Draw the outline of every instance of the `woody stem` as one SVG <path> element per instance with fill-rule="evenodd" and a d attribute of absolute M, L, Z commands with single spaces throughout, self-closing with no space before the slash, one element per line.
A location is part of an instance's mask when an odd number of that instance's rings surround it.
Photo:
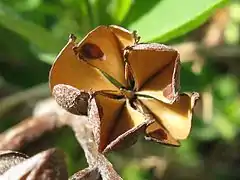
<path fill-rule="evenodd" d="M 84 118 L 80 116 L 75 116 L 75 118 L 72 118 L 70 124 L 70 125 L 75 133 L 75 135 L 79 143 L 83 149 L 88 163 L 89 165 L 89 167 L 96 167 L 97 163 L 98 155 L 99 154 L 98 151 L 96 142 L 95 142 L 91 126 L 87 118 L 88 117 Z"/>

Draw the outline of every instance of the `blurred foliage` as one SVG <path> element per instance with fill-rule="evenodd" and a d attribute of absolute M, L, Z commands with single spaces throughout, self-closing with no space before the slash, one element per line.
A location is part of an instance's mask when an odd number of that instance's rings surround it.
<path fill-rule="evenodd" d="M 196 109 L 196 116 L 193 121 L 192 133 L 180 148 L 167 147 L 144 141 L 142 137 L 137 144 L 130 148 L 116 153 L 112 153 L 108 156 L 115 166 L 126 180 L 165 179 L 240 179 L 239 170 L 240 128 L 240 103 L 239 88 L 240 66 L 239 62 L 240 12 L 240 1 L 234 0 L 226 4 L 227 0 L 203 0 L 199 1 L 187 0 L 178 1 L 174 0 L 70 0 L 0 0 L 0 121 L 0 128 L 2 132 L 31 114 L 32 109 L 37 100 L 49 96 L 48 88 L 46 84 L 48 80 L 48 71 L 56 55 L 64 45 L 70 33 L 74 33 L 80 39 L 93 28 L 101 24 L 117 24 L 129 29 L 138 31 L 142 41 L 155 42 L 162 42 L 170 44 L 183 43 L 189 41 L 193 41 L 206 50 L 200 52 L 204 62 L 199 71 L 192 69 L 196 59 L 182 59 L 181 82 L 182 91 L 199 91 L 202 95 L 202 99 Z M 59 146 L 66 152 L 69 170 L 71 174 L 86 165 L 85 159 L 72 133 L 67 130 L 63 130 L 43 137 L 42 141 L 49 146 Z M 209 20 L 209 18 L 215 16 L 215 10 L 220 8 L 224 11 L 228 11 L 227 22 L 222 35 L 220 45 L 227 49 L 215 51 L 204 43 L 203 37 L 209 29 L 205 27 L 214 23 L 214 18 Z M 147 166 L 144 160 L 152 156 L 157 157 Z M 215 21 L 224 21 L 220 15 Z M 39 147 L 36 151 L 41 150 L 39 141 Z"/>

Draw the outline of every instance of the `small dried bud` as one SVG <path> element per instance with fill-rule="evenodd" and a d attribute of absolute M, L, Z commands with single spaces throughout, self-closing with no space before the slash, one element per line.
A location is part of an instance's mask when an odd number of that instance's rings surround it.
<path fill-rule="evenodd" d="M 55 97 L 56 101 L 61 107 L 70 112 L 77 115 L 87 115 L 88 100 L 90 96 L 89 95 L 89 94 L 83 91 L 78 90 L 78 89 L 68 85 L 60 84 L 53 87 L 53 96 Z"/>

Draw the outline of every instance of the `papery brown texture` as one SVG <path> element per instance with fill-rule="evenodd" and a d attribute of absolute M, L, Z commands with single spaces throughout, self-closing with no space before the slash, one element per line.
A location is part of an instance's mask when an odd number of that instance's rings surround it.
<path fill-rule="evenodd" d="M 90 168 L 86 168 L 76 173 L 69 178 L 69 180 L 102 180 L 102 177 L 100 175 L 100 173 L 99 173 L 97 168 L 92 168 L 88 167 Z"/>
<path fill-rule="evenodd" d="M 139 43 L 139 38 L 136 32 L 131 32 L 121 27 L 112 25 L 110 26 L 99 26 L 87 34 L 80 43 L 76 43 L 74 38 L 70 39 L 66 46 L 59 54 L 50 72 L 50 87 L 54 94 L 54 87 L 60 84 L 69 85 L 69 90 L 75 88 L 76 93 L 72 93 L 80 96 L 81 92 L 85 92 L 91 94 L 91 98 L 89 98 L 88 106 L 91 110 L 91 101 L 96 101 L 97 105 L 93 113 L 87 112 L 90 117 L 94 114 L 95 120 L 94 132 L 99 146 L 99 152 L 106 152 L 117 147 L 122 147 L 133 144 L 140 132 L 145 132 L 146 138 L 160 143 L 178 146 L 180 145 L 179 140 L 185 139 L 189 135 L 191 127 L 192 112 L 198 95 L 197 92 L 191 95 L 179 94 L 180 86 L 180 56 L 177 50 L 163 44 L 151 43 Z M 67 92 L 63 97 L 67 97 L 63 101 L 59 102 L 59 97 L 56 98 L 59 104 L 70 112 L 80 112 L 82 107 L 78 106 L 77 98 L 70 93 L 70 100 Z M 67 106 L 62 104 L 66 100 L 65 104 L 74 104 L 74 106 Z"/>
<path fill-rule="evenodd" d="M 7 170 L 13 166 L 14 166 L 22 162 L 28 158 L 29 157 L 25 154 L 19 152 L 11 151 L 0 151 L 0 175 L 7 171 Z"/>
<path fill-rule="evenodd" d="M 90 96 L 89 93 L 83 91 L 79 91 L 79 90 L 71 86 L 67 85 L 56 85 L 55 87 L 54 85 L 53 91 L 52 93 L 55 98 L 57 103 L 61 105 L 61 107 L 62 107 L 72 113 L 78 115 L 87 115 L 88 100 Z"/>
<path fill-rule="evenodd" d="M 17 164 L 6 171 L 0 176 L 0 179 L 19 179 L 23 180 L 27 179 L 36 180 L 57 179 L 62 180 L 66 180 L 68 177 L 67 169 L 63 154 L 60 150 L 54 149 L 50 149 L 40 153 Z"/>
<path fill-rule="evenodd" d="M 91 99 L 93 100 L 88 104 L 90 105 L 88 118 L 80 118 L 80 116 L 76 116 L 70 120 L 71 122 L 71 126 L 79 143 L 83 149 L 85 154 L 85 156 L 89 165 L 89 167 L 74 174 L 70 179 L 90 179 L 117 180 L 122 180 L 122 179 L 114 169 L 112 165 L 102 153 L 103 152 L 99 152 L 99 144 L 100 132 L 94 130 L 99 130 L 99 127 L 96 126 L 100 124 L 94 122 L 99 122 L 99 117 L 98 108 L 95 99 Z M 82 121 L 79 120 L 81 119 Z"/>

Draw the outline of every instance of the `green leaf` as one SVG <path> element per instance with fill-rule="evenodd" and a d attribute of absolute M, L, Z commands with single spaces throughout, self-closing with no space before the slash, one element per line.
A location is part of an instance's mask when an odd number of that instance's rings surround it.
<path fill-rule="evenodd" d="M 0 76 L 0 88 L 3 86 L 5 81 L 4 80 L 2 76 Z"/>
<path fill-rule="evenodd" d="M 124 19 L 128 12 L 131 6 L 132 2 L 132 0 L 114 0 L 116 1 L 112 1 L 111 5 L 109 7 L 110 9 L 110 13 L 113 18 L 117 23 L 121 23 L 123 19 Z"/>
<path fill-rule="evenodd" d="M 16 8 L 22 11 L 30 11 L 36 9 L 38 7 L 39 7 L 42 2 L 42 0 L 23 0 L 21 1 L 17 1 L 15 4 Z"/>
<path fill-rule="evenodd" d="M 232 140 L 237 134 L 237 127 L 229 120 L 227 116 L 220 111 L 215 109 L 213 120 L 213 125 L 218 131 L 225 140 Z"/>
<path fill-rule="evenodd" d="M 181 67 L 180 76 L 181 88 L 181 92 L 201 91 L 202 91 L 207 83 L 207 82 L 204 81 L 202 73 L 200 74 L 194 74 L 191 69 L 192 63 L 182 63 Z M 190 82 L 192 83 L 189 83 Z"/>
<path fill-rule="evenodd" d="M 129 28 L 133 30 L 137 30 L 143 41 L 150 41 L 157 40 L 163 42 L 184 34 L 200 25 L 212 14 L 215 9 L 227 1 L 228 0 L 201 0 L 197 1 L 191 0 L 183 0 L 179 1 L 173 0 L 160 0 L 154 7 L 151 11 L 147 13 L 139 19 L 131 24 L 130 24 Z"/>
<path fill-rule="evenodd" d="M 95 23 L 96 21 L 95 25 L 109 24 L 113 24 L 114 21 L 112 17 L 108 11 L 108 7 L 109 8 L 111 4 L 110 5 L 109 0 L 94 0 L 96 1 L 92 4 L 91 9 L 92 9 L 92 13 L 94 14 Z"/>
<path fill-rule="evenodd" d="M 41 51 L 45 52 L 46 53 L 54 53 L 58 52 L 61 47 L 64 43 L 54 36 L 53 35 L 52 33 L 48 31 L 44 28 L 34 23 L 23 19 L 9 7 L 1 3 L 0 4 L 0 25 L 20 35 L 25 39 L 35 46 Z"/>
<path fill-rule="evenodd" d="M 136 1 L 132 1 L 132 4 L 130 10 L 129 9 L 128 13 L 123 20 L 122 25 L 123 23 L 124 27 L 127 27 L 132 23 L 136 21 L 146 14 L 150 12 L 156 5 L 161 0 L 148 0 L 147 3 L 143 0 L 134 0 Z"/>
<path fill-rule="evenodd" d="M 54 61 L 56 57 L 56 53 L 38 53 L 37 55 L 40 60 L 49 64 L 53 64 Z"/>
<path fill-rule="evenodd" d="M 215 88 L 218 94 L 219 94 L 221 98 L 225 98 L 229 99 L 234 100 L 238 94 L 238 79 L 234 76 L 229 75 L 225 75 L 223 76 L 217 77 L 215 81 L 214 82 L 214 90 Z M 231 99 L 232 98 L 234 99 Z"/>
<path fill-rule="evenodd" d="M 125 165 L 125 167 L 123 171 L 123 175 L 122 175 L 124 179 L 129 180 L 138 180 L 153 179 L 151 170 L 150 172 L 146 169 L 145 171 L 144 169 L 140 167 L 138 162 L 130 162 L 129 164 Z"/>

